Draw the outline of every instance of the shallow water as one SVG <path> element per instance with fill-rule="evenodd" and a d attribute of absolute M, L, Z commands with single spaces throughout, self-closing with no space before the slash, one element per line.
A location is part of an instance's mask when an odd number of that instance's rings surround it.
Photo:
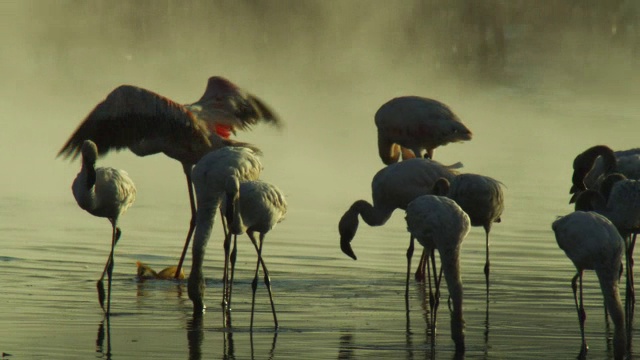
<path fill-rule="evenodd" d="M 74 52 L 49 52 L 45 26 L 32 19 L 31 8 L 18 2 L 5 8 L 16 15 L 5 18 L 25 33 L 9 37 L 12 57 L 1 61 L 15 71 L 0 89 L 6 127 L 0 134 L 0 162 L 6 170 L 0 178 L 0 351 L 16 359 L 63 358 L 162 359 L 247 358 L 430 359 L 455 358 L 446 303 L 441 304 L 435 342 L 427 331 L 424 287 L 411 281 L 409 316 L 405 312 L 404 289 L 408 235 L 401 210 L 383 227 L 371 228 L 362 223 L 352 244 L 359 260 L 352 260 L 339 251 L 337 222 L 355 199 L 370 199 L 370 180 L 381 167 L 375 146 L 374 112 L 380 104 L 397 95 L 416 94 L 435 97 L 450 105 L 474 133 L 474 140 L 437 149 L 435 159 L 447 164 L 463 161 L 465 171 L 492 176 L 506 184 L 506 210 L 491 232 L 491 291 L 487 307 L 483 269 L 485 256 L 483 229 L 473 228 L 462 245 L 462 263 L 467 359 L 575 358 L 580 350 L 580 336 L 570 283 L 575 269 L 556 244 L 550 225 L 556 217 L 572 211 L 567 201 L 574 155 L 595 144 L 607 144 L 616 150 L 637 147 L 640 129 L 636 71 L 618 62 L 615 73 L 576 75 L 554 62 L 536 63 L 522 71 L 523 55 L 513 52 L 504 79 L 489 83 L 465 73 L 449 74 L 426 69 L 421 60 L 387 61 L 373 46 L 357 42 L 374 37 L 362 29 L 375 30 L 371 23 L 355 29 L 344 45 L 336 34 L 354 19 L 335 15 L 333 40 L 324 44 L 320 69 L 300 61 L 293 45 L 261 63 L 230 31 L 211 40 L 212 49 L 192 53 L 192 48 L 134 51 L 119 43 L 109 43 L 79 18 L 69 19 L 61 9 L 48 9 L 59 22 L 49 29 L 85 29 L 70 40 Z M 269 101 L 285 120 L 286 128 L 281 132 L 261 126 L 237 137 L 258 145 L 264 151 L 265 179 L 279 185 L 288 194 L 288 218 L 267 236 L 263 255 L 270 271 L 280 329 L 274 332 L 266 290 L 258 286 L 254 332 L 249 331 L 252 281 L 256 254 L 248 240 L 241 239 L 234 290 L 231 328 L 225 325 L 219 304 L 222 290 L 222 252 L 220 224 L 216 223 L 205 263 L 207 313 L 194 319 L 185 281 L 136 281 L 136 260 L 158 269 L 177 264 L 189 217 L 184 179 L 178 163 L 160 155 L 142 159 L 126 152 L 101 158 L 100 165 L 127 169 L 139 189 L 136 203 L 121 220 L 123 236 L 116 249 L 112 297 L 112 316 L 106 322 L 97 300 L 95 283 L 108 255 L 111 232 L 108 221 L 91 217 L 76 206 L 69 187 L 80 165 L 55 158 L 55 153 L 88 111 L 114 87 L 124 82 L 147 87 L 183 102 L 200 95 L 205 78 L 222 73 Z M 612 358 L 611 330 L 605 324 L 601 293 L 594 273 L 585 273 L 586 335 L 591 359 Z M 200 34 L 194 26 L 173 38 L 191 39 Z"/>

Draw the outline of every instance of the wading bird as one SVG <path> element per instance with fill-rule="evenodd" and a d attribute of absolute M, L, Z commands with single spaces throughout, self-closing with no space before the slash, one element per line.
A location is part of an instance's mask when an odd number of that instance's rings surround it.
<path fill-rule="evenodd" d="M 460 174 L 450 179 L 440 179 L 435 183 L 433 193 L 436 195 L 446 196 L 456 202 L 470 217 L 472 226 L 483 226 L 486 236 L 486 260 L 484 269 L 487 293 L 489 288 L 489 274 L 490 270 L 489 251 L 489 233 L 494 222 L 501 223 L 501 216 L 504 209 L 504 197 L 502 189 L 502 183 L 490 177 L 476 174 Z M 416 278 L 420 279 L 424 277 L 424 264 L 427 255 L 423 253 L 418 270 L 423 274 L 416 274 Z"/>
<path fill-rule="evenodd" d="M 81 149 L 82 157 L 82 167 L 72 184 L 72 191 L 75 199 L 79 206 L 94 216 L 107 218 L 112 225 L 112 233 L 111 250 L 103 271 L 97 285 L 100 306 L 104 309 L 104 302 L 105 298 L 103 280 L 106 272 L 108 278 L 107 303 L 106 315 L 110 314 L 110 302 L 112 278 L 114 263 L 114 249 L 122 233 L 117 225 L 119 217 L 132 205 L 135 199 L 136 191 L 134 184 L 125 171 L 106 167 L 95 168 L 98 155 L 98 149 L 92 141 L 83 141 Z"/>
<path fill-rule="evenodd" d="M 274 185 L 258 180 L 240 182 L 234 181 L 228 182 L 227 195 L 223 200 L 222 207 L 226 214 L 232 214 L 232 218 L 227 220 L 230 227 L 241 233 L 234 233 L 234 243 L 231 255 L 231 275 L 227 285 L 227 305 L 231 304 L 231 292 L 237 249 L 237 235 L 246 232 L 257 252 L 258 257 L 255 274 L 252 284 L 251 330 L 253 326 L 256 288 L 257 289 L 259 268 L 261 264 L 264 276 L 264 282 L 268 292 L 275 328 L 279 328 L 271 288 L 269 273 L 262 257 L 262 249 L 266 234 L 284 219 L 287 209 L 287 204 L 284 194 Z M 259 244 L 255 237 L 255 232 L 259 233 Z M 228 237 L 232 235 L 229 231 Z"/>
<path fill-rule="evenodd" d="M 456 202 L 446 197 L 431 195 L 424 195 L 418 197 L 409 203 L 406 210 L 406 216 L 407 228 L 411 235 L 411 239 L 407 254 L 407 270 L 405 299 L 408 312 L 408 291 L 411 259 L 414 248 L 414 237 L 431 255 L 436 248 L 440 255 L 442 270 L 444 274 L 452 304 L 451 323 L 451 335 L 456 347 L 456 353 L 464 352 L 465 348 L 464 339 L 464 324 L 462 304 L 463 300 L 463 293 L 460 269 L 460 245 L 470 229 L 470 219 Z M 435 330 L 437 307 L 437 301 L 431 303 L 432 330 Z M 435 262 L 433 262 L 433 274 L 436 286 L 436 300 L 439 295 L 439 280 L 437 274 Z M 429 287 L 430 298 L 434 298 Z"/>
<path fill-rule="evenodd" d="M 625 254 L 627 283 L 627 291 L 628 321 L 632 320 L 635 298 L 633 267 L 633 254 L 636 238 L 635 234 L 640 230 L 640 181 L 626 179 L 619 174 L 611 174 L 603 180 L 600 192 L 590 189 L 582 191 L 576 199 L 575 206 L 575 211 L 595 211 L 607 217 L 616 227 L 621 236 L 626 240 Z M 608 198 L 604 197 L 608 194 Z"/>
<path fill-rule="evenodd" d="M 338 227 L 339 229 L 341 250 L 356 261 L 356 256 L 351 247 L 351 242 L 355 236 L 359 224 L 358 215 L 370 226 L 380 226 L 385 224 L 397 208 L 405 210 L 409 202 L 422 195 L 431 194 L 436 180 L 440 178 L 452 179 L 456 175 L 455 168 L 459 168 L 462 164 L 457 164 L 450 166 L 445 166 L 433 160 L 417 158 L 407 160 L 389 165 L 377 172 L 371 182 L 373 205 L 364 200 L 355 201 L 340 219 Z"/>
<path fill-rule="evenodd" d="M 623 240 L 613 223 L 603 216 L 593 212 L 576 211 L 553 222 L 552 226 L 558 245 L 566 254 L 573 263 L 578 271 L 572 280 L 572 286 L 576 308 L 578 316 L 582 341 L 579 358 L 584 358 L 587 351 L 584 329 L 586 315 L 583 304 L 582 276 L 584 270 L 595 270 L 604 298 L 605 306 L 610 315 L 615 327 L 613 342 L 615 359 L 623 359 L 626 352 L 625 321 L 623 309 L 618 288 L 618 277 L 624 245 Z"/>
<path fill-rule="evenodd" d="M 609 174 L 616 173 L 620 173 L 631 179 L 640 179 L 640 148 L 636 148 L 622 151 L 614 151 L 610 148 L 604 145 L 597 145 L 586 150 L 575 158 L 573 164 L 572 186 L 570 192 L 572 195 L 570 203 L 574 203 L 579 193 L 588 189 L 598 190 L 601 183 Z"/>
<path fill-rule="evenodd" d="M 98 147 L 101 156 L 112 150 L 130 149 L 135 155 L 144 156 L 162 153 L 181 162 L 187 182 L 191 211 L 191 221 L 176 274 L 179 274 L 194 230 L 196 213 L 192 181 L 192 167 L 206 154 L 213 150 L 228 146 L 251 146 L 224 138 L 237 129 L 246 129 L 260 121 L 278 125 L 282 124 L 276 114 L 257 97 L 246 92 L 222 77 L 210 77 L 204 94 L 198 101 L 192 104 L 183 105 L 148 90 L 134 86 L 122 85 L 111 92 L 104 101 L 98 104 L 78 127 L 59 152 L 58 156 L 77 158 L 84 140 L 92 140 Z"/>
<path fill-rule="evenodd" d="M 204 156 L 196 165 L 193 170 L 193 179 L 196 195 L 197 207 L 194 240 L 192 248 L 192 266 L 188 281 L 188 294 L 194 305 L 194 313 L 202 312 L 205 308 L 203 300 L 205 286 L 204 277 L 202 270 L 206 246 L 209 239 L 217 211 L 231 186 L 235 186 L 233 182 L 240 182 L 258 179 L 262 169 L 262 165 L 255 151 L 249 148 L 235 147 L 226 147 L 211 152 Z M 230 232 L 236 234 L 241 233 L 239 220 L 230 225 Z M 227 276 L 226 271 L 228 267 L 229 255 L 229 245 L 225 242 L 225 280 Z"/>
<path fill-rule="evenodd" d="M 414 157 L 426 157 L 432 159 L 434 149 L 452 142 L 466 141 L 472 139 L 472 133 L 451 110 L 448 106 L 436 100 L 415 96 L 404 96 L 393 99 L 382 105 L 375 115 L 375 122 L 378 132 L 378 144 L 379 154 L 383 162 L 388 165 L 398 161 L 402 146 L 403 158 Z M 409 153 L 406 149 L 410 149 L 414 154 Z"/>

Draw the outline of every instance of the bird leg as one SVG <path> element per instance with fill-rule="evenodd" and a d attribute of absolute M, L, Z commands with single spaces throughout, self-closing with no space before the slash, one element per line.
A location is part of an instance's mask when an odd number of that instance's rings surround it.
<path fill-rule="evenodd" d="M 414 249 L 414 238 L 412 235 L 410 238 L 410 243 L 406 253 L 407 261 L 407 274 L 406 278 L 405 299 L 406 310 L 408 314 L 409 308 L 409 281 L 411 270 L 411 260 L 413 255 Z"/>
<path fill-rule="evenodd" d="M 486 284 L 486 290 L 487 298 L 488 300 L 489 288 L 489 276 L 490 270 L 489 249 L 489 227 L 485 226 L 486 240 L 486 261 L 484 269 Z"/>
<path fill-rule="evenodd" d="M 113 268 L 112 261 L 113 254 L 113 249 L 117 243 L 120 238 L 121 234 L 120 228 L 116 226 L 115 221 L 111 219 L 109 219 L 112 224 L 112 253 L 108 258 L 100 278 L 97 282 L 97 287 L 99 303 L 104 312 L 104 307 L 105 293 L 103 281 L 105 275 L 109 270 Z"/>
<path fill-rule="evenodd" d="M 432 301 L 432 322 L 433 330 L 434 334 L 437 321 L 437 311 L 439 306 L 440 290 L 440 285 L 442 274 L 442 267 L 440 268 L 440 272 L 438 277 L 437 267 L 435 259 L 435 249 L 431 249 L 430 253 L 431 263 L 432 268 L 435 287 L 435 292 L 433 296 L 430 293 L 430 301 Z"/>
<path fill-rule="evenodd" d="M 177 266 L 175 274 L 175 279 L 179 278 L 185 257 L 188 250 L 191 238 L 195 229 L 196 219 L 196 207 L 194 197 L 194 193 L 192 180 L 191 175 L 192 165 L 183 164 L 183 170 L 186 176 L 190 202 L 191 218 L 189 228 L 182 253 Z"/>
<path fill-rule="evenodd" d="M 231 305 L 232 287 L 234 278 L 235 266 L 237 258 L 237 235 L 234 234 L 233 246 L 233 250 L 232 250 L 230 255 L 231 269 L 230 277 L 227 286 L 227 305 L 230 309 Z M 229 236 L 231 235 L 229 232 Z"/>
<path fill-rule="evenodd" d="M 268 293 L 270 301 L 272 312 L 274 319 L 275 328 L 277 329 L 279 327 L 278 323 L 274 304 L 273 299 L 270 278 L 269 273 L 263 258 L 260 255 L 259 259 L 263 270 L 264 278 L 264 282 L 267 288 Z M 252 243 L 256 246 L 256 242 L 253 233 L 248 233 L 249 237 L 252 238 Z M 260 236 L 260 246 L 263 243 L 265 235 L 261 233 Z M 257 246 L 255 251 L 260 251 Z"/>
<path fill-rule="evenodd" d="M 263 236 L 261 235 L 260 243 L 257 252 L 258 253 L 258 257 L 254 278 L 252 282 L 252 304 L 251 311 L 250 330 L 254 329 L 253 328 L 254 313 L 255 305 L 255 296 L 257 288 L 258 276 L 260 265 L 261 259 L 261 255 L 263 243 Z M 255 245 L 255 239 L 251 240 L 253 241 Z"/>
<path fill-rule="evenodd" d="M 582 271 L 578 270 L 577 274 L 573 277 L 572 282 L 572 288 L 574 295 L 574 299 L 579 320 L 580 325 L 581 337 L 582 340 L 580 353 L 579 358 L 584 358 L 586 354 L 588 347 L 586 343 L 584 331 L 584 326 L 586 319 L 586 314 L 584 310 L 583 301 L 582 278 Z M 578 277 L 580 282 L 580 298 L 578 302 L 577 287 L 577 283 Z"/>
<path fill-rule="evenodd" d="M 425 277 L 426 257 L 427 256 L 426 249 L 423 249 L 423 251 L 417 268 L 415 274 L 415 280 L 419 282 L 423 282 L 425 281 Z"/>
<path fill-rule="evenodd" d="M 633 253 L 637 234 L 633 232 L 633 235 L 630 234 L 627 241 L 626 240 L 627 247 L 625 256 L 627 272 L 626 287 L 626 296 L 625 303 L 626 317 L 627 327 L 631 329 L 635 307 L 635 290 L 633 272 L 633 264 L 634 266 Z"/>
<path fill-rule="evenodd" d="M 224 309 L 228 304 L 227 299 L 228 294 L 229 280 L 230 259 L 230 255 L 231 238 L 232 234 L 226 233 L 224 239 L 223 246 L 225 259 L 224 259 L 223 282 L 223 293 L 221 305 Z"/>

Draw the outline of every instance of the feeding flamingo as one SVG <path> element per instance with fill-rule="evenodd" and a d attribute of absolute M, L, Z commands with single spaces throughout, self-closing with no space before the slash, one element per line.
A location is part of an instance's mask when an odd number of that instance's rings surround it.
<path fill-rule="evenodd" d="M 595 211 L 605 216 L 615 225 L 619 232 L 625 240 L 626 246 L 625 256 L 626 262 L 627 284 L 628 322 L 632 319 L 635 300 L 634 280 L 633 271 L 633 254 L 636 238 L 635 234 L 640 230 L 640 181 L 627 179 L 619 174 L 611 174 L 602 181 L 602 188 L 601 193 L 595 190 L 589 189 L 582 191 L 577 198 L 575 204 L 575 209 L 583 211 Z M 608 198 L 604 197 L 608 194 Z"/>
<path fill-rule="evenodd" d="M 196 165 L 193 170 L 193 179 L 197 202 L 196 223 L 192 251 L 192 266 L 188 281 L 188 294 L 194 305 L 194 313 L 202 312 L 205 308 L 203 300 L 205 285 L 202 269 L 206 246 L 209 239 L 217 211 L 231 186 L 235 186 L 235 182 L 257 180 L 262 170 L 262 165 L 255 151 L 249 148 L 237 147 L 226 147 L 211 152 L 204 156 Z M 234 221 L 230 226 L 230 232 L 236 234 L 241 232 L 240 221 Z M 228 267 L 229 255 L 229 248 L 225 238 L 225 280 L 227 276 L 226 271 Z"/>
<path fill-rule="evenodd" d="M 427 252 L 433 254 L 434 249 L 437 249 L 440 255 L 442 270 L 444 274 L 452 303 L 451 324 L 451 335 L 456 347 L 456 353 L 464 352 L 465 348 L 464 339 L 464 324 L 462 304 L 463 300 L 463 291 L 460 270 L 460 245 L 470 229 L 470 221 L 469 217 L 456 202 L 446 197 L 431 195 L 424 195 L 418 197 L 409 203 L 406 209 L 406 220 L 408 230 L 411 234 L 411 239 L 407 254 L 407 270 L 405 300 L 408 308 L 408 291 L 410 272 L 410 266 L 414 245 L 414 237 L 424 247 Z M 431 326 L 435 329 L 437 309 L 437 302 L 431 302 Z M 436 300 L 439 295 L 439 280 L 437 274 L 435 262 L 433 262 L 433 274 L 436 285 Z M 429 287 L 430 298 L 434 298 Z"/>
<path fill-rule="evenodd" d="M 502 183 L 490 177 L 476 174 L 460 174 L 450 179 L 439 179 L 434 185 L 433 193 L 436 195 L 446 196 L 454 200 L 470 217 L 472 226 L 483 226 L 486 236 L 486 260 L 484 269 L 487 293 L 489 288 L 489 274 L 490 270 L 489 249 L 489 234 L 493 223 L 497 223 L 501 222 L 501 216 L 504 209 L 504 197 L 502 189 Z M 416 274 L 416 278 L 420 279 L 424 278 L 424 268 L 426 261 L 426 254 L 424 251 L 417 270 L 422 272 Z"/>
<path fill-rule="evenodd" d="M 578 315 L 582 341 L 579 359 L 585 357 L 587 350 L 584 329 L 586 315 L 583 304 L 582 277 L 584 270 L 595 270 L 604 298 L 606 308 L 610 315 L 615 327 L 613 342 L 615 359 L 623 359 L 626 352 L 625 321 L 623 309 L 618 288 L 618 277 L 624 245 L 623 240 L 613 223 L 603 216 L 593 212 L 576 211 L 553 222 L 552 227 L 559 247 L 563 250 L 573 263 L 578 271 L 572 280 L 572 286 L 576 308 Z"/>
<path fill-rule="evenodd" d="M 92 140 L 98 147 L 101 156 L 113 150 L 128 148 L 137 156 L 144 156 L 162 153 L 181 162 L 187 181 L 191 212 L 191 220 L 184 247 L 176 273 L 179 275 L 195 225 L 196 209 L 193 192 L 192 177 L 192 167 L 206 154 L 213 150 L 226 146 L 251 146 L 247 144 L 224 138 L 237 129 L 246 129 L 260 121 L 281 125 L 280 121 L 276 114 L 257 97 L 246 92 L 222 77 L 210 77 L 204 94 L 198 101 L 192 104 L 182 105 L 160 95 L 145 89 L 128 85 L 122 85 L 111 92 L 104 101 L 98 104 L 78 127 L 59 152 L 58 156 L 77 158 L 84 140 Z"/>
<path fill-rule="evenodd" d="M 232 213 L 232 219 L 228 219 L 231 228 L 235 228 L 233 250 L 231 254 L 231 275 L 228 285 L 227 304 L 231 304 L 231 290 L 235 265 L 237 246 L 237 235 L 246 232 L 257 252 L 258 257 L 255 274 L 252 284 L 251 330 L 253 325 L 255 302 L 255 295 L 257 287 L 259 267 L 262 265 L 265 286 L 267 287 L 275 328 L 279 328 L 272 295 L 269 273 L 262 257 L 262 249 L 266 234 L 284 219 L 287 209 L 287 203 L 284 195 L 280 189 L 273 185 L 259 180 L 239 182 L 235 181 L 227 183 L 227 197 L 223 199 L 222 209 L 226 209 L 227 214 Z M 255 237 L 255 232 L 259 233 L 259 244 Z"/>
<path fill-rule="evenodd" d="M 339 229 L 341 250 L 356 261 L 356 256 L 351 247 L 351 242 L 355 236 L 359 224 L 358 215 L 370 226 L 380 226 L 385 224 L 395 210 L 399 208 L 404 210 L 411 201 L 422 195 L 431 194 L 435 181 L 440 178 L 452 179 L 456 174 L 455 169 L 462 165 L 456 164 L 452 166 L 445 166 L 433 160 L 417 158 L 407 160 L 389 165 L 377 172 L 371 182 L 373 205 L 364 200 L 359 200 L 353 203 L 340 219 L 338 227 Z"/>
<path fill-rule="evenodd" d="M 375 115 L 375 121 L 378 131 L 378 144 L 379 154 L 383 162 L 388 165 L 398 161 L 402 146 L 403 158 L 418 157 L 427 157 L 432 159 L 434 149 L 452 142 L 466 141 L 472 139 L 472 133 L 451 110 L 448 106 L 436 100 L 415 96 L 405 96 L 395 98 L 382 105 Z M 414 154 L 409 153 L 406 149 L 410 149 Z"/>
<path fill-rule="evenodd" d="M 98 155 L 98 149 L 92 141 L 86 140 L 81 146 L 82 160 L 82 167 L 72 184 L 72 191 L 75 199 L 79 206 L 94 216 L 107 218 L 112 226 L 112 233 L 111 250 L 103 271 L 97 285 L 100 306 L 104 309 L 104 302 L 105 298 L 103 280 L 106 272 L 108 278 L 107 303 L 106 315 L 110 314 L 110 302 L 112 278 L 114 263 L 113 252 L 122 232 L 118 226 L 118 219 L 135 201 L 136 189 L 133 182 L 125 171 L 106 167 L 95 168 Z"/>
<path fill-rule="evenodd" d="M 620 173 L 631 179 L 640 179 L 640 148 L 636 148 L 622 151 L 614 151 L 606 145 L 597 145 L 586 150 L 577 156 L 574 160 L 573 165 L 572 186 L 569 193 L 573 194 L 569 203 L 574 203 L 580 192 L 589 189 L 597 190 L 604 178 L 613 173 Z"/>

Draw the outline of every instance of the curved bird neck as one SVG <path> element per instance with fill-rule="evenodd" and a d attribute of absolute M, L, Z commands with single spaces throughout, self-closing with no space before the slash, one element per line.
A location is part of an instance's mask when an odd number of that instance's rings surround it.
<path fill-rule="evenodd" d="M 613 339 L 614 351 L 614 359 L 622 359 L 626 351 L 626 342 L 625 317 L 623 308 L 619 293 L 617 275 L 617 270 L 619 266 L 619 261 L 617 266 L 613 266 L 607 269 L 596 269 L 596 273 L 598 277 L 603 295 L 605 304 L 614 325 L 614 335 Z"/>

